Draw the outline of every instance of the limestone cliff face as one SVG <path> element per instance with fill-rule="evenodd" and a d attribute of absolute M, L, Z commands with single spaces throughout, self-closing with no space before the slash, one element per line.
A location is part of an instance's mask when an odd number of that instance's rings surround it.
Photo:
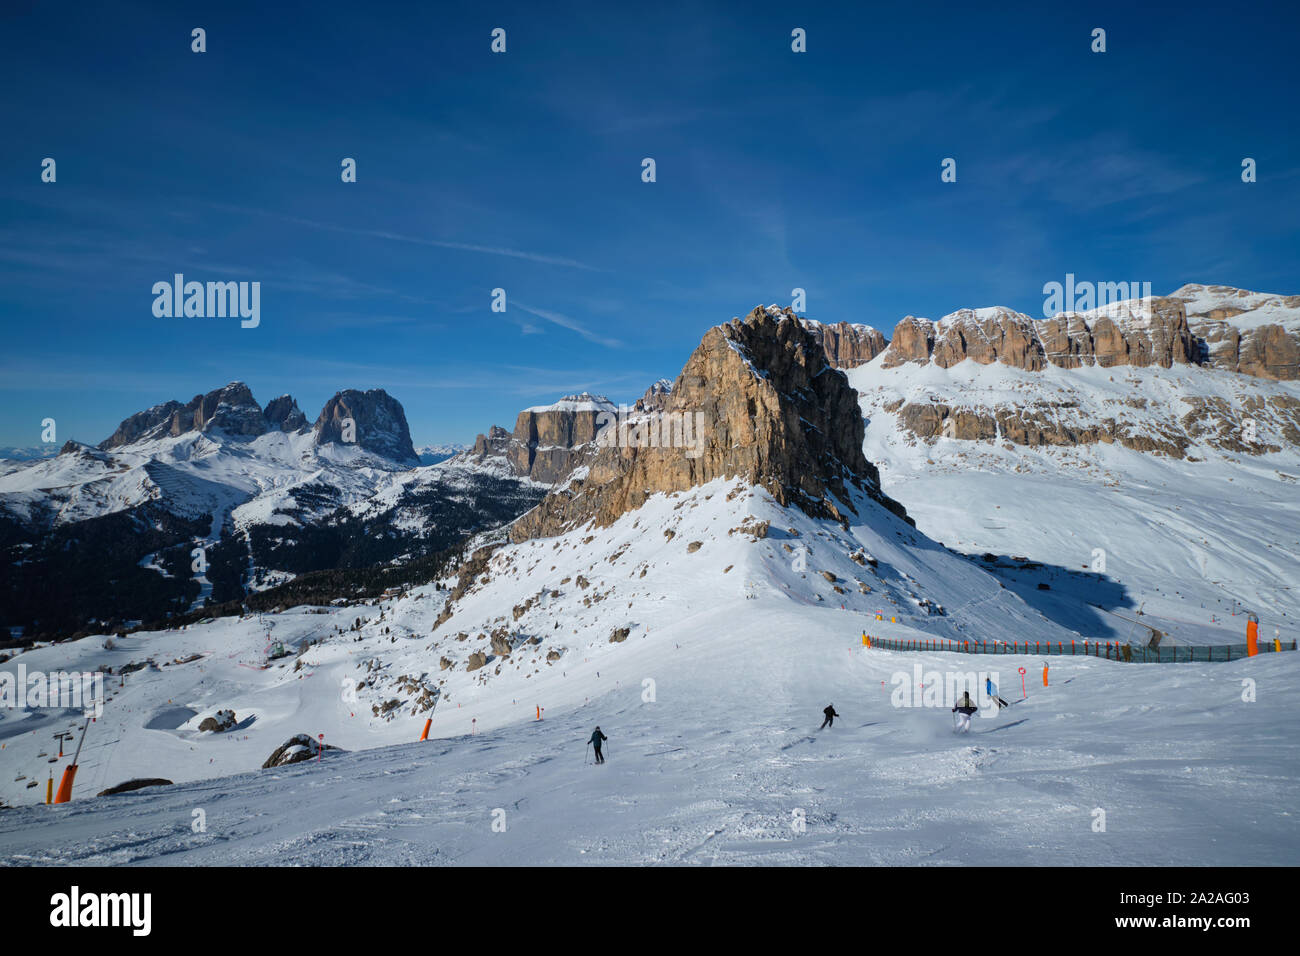
<path fill-rule="evenodd" d="M 968 358 L 981 364 L 1001 363 L 1036 372 L 1050 364 L 1063 368 L 1198 364 L 1268 379 L 1294 380 L 1300 377 L 1300 296 L 1270 295 L 1224 286 L 1189 284 L 1167 296 L 1155 297 L 1111 307 L 1038 319 L 1004 308 L 964 309 L 935 321 L 908 316 L 898 323 L 881 362 L 886 369 L 912 362 L 930 362 L 948 368 Z"/>
<path fill-rule="evenodd" d="M 100 443 L 99 448 L 106 450 L 154 437 L 159 437 L 168 433 L 173 413 L 184 407 L 179 401 L 168 401 L 137 413 L 123 420 L 112 435 Z"/>
<path fill-rule="evenodd" d="M 478 435 L 474 447 L 463 454 L 464 458 L 482 463 L 495 459 L 513 475 L 529 478 L 543 484 L 558 484 L 587 462 L 595 450 L 595 442 L 600 429 L 618 413 L 617 407 L 605 397 L 584 393 L 565 397 L 551 405 L 528 408 L 518 414 L 513 432 L 493 424 L 487 434 Z"/>
<path fill-rule="evenodd" d="M 285 432 L 291 432 L 306 427 L 308 421 L 291 395 L 285 394 L 268 403 L 263 413 L 264 418 L 270 430 L 279 430 Z"/>
<path fill-rule="evenodd" d="M 348 389 L 338 393 L 325 404 L 314 426 L 316 446 L 353 443 L 358 447 L 396 462 L 413 466 L 419 463 L 411 441 L 408 424 L 402 406 L 382 389 L 372 389 L 364 392 Z M 354 435 L 345 435 L 345 424 L 349 419 L 354 425 Z"/>
<path fill-rule="evenodd" d="M 226 386 L 194 397 L 188 402 L 169 401 L 135 414 L 122 421 L 112 436 L 100 443 L 99 448 L 107 450 L 140 441 L 184 435 L 190 432 L 220 431 L 224 435 L 242 438 L 253 438 L 272 430 L 293 431 L 306 426 L 306 420 L 294 399 L 288 394 L 275 399 L 263 410 L 257 403 L 248 387 L 242 382 L 232 382 Z"/>
<path fill-rule="evenodd" d="M 1300 377 L 1300 297 L 1251 292 L 1227 286 L 1189 284 L 1172 293 L 1171 297 L 1184 303 L 1190 326 L 1200 345 L 1200 361 L 1213 367 L 1274 380 L 1294 380 Z"/>
<path fill-rule="evenodd" d="M 868 363 L 885 350 L 889 343 L 880 331 L 870 326 L 843 322 L 835 324 L 826 324 L 803 318 L 802 323 L 823 350 L 829 363 L 836 368 L 850 369 Z"/>
<path fill-rule="evenodd" d="M 264 434 L 269 428 L 263 412 L 244 383 L 232 382 L 226 386 L 194 397 L 187 403 L 172 401 L 151 407 L 124 420 L 112 436 L 100 443 L 100 448 L 106 450 L 144 440 L 181 435 L 193 431 L 219 430 L 226 435 L 249 438 Z"/>
<path fill-rule="evenodd" d="M 911 362 L 929 362 L 948 368 L 968 358 L 982 365 L 997 362 L 1030 371 L 1040 371 L 1049 364 L 1068 369 L 1093 364 L 1103 367 L 1187 364 L 1195 362 L 1199 351 L 1181 302 L 1170 298 L 1145 300 L 1143 316 L 1109 315 L 1099 310 L 1087 313 L 1066 313 L 1041 321 L 1004 308 L 964 309 L 935 322 L 908 316 L 899 323 L 881 362 L 887 369 Z"/>
<path fill-rule="evenodd" d="M 735 477 L 765 488 L 782 504 L 795 505 L 810 513 L 846 520 L 851 487 L 862 489 L 904 518 L 903 507 L 880 493 L 878 472 L 863 456 L 864 426 L 856 394 L 843 374 L 831 366 L 818 339 L 794 315 L 772 307 L 755 309 L 746 317 L 709 330 L 668 392 L 656 396 L 657 407 L 600 443 L 590 461 L 587 476 L 555 491 L 510 528 L 513 541 L 553 535 L 591 520 L 604 527 L 657 493 L 683 491 L 720 477 Z"/>
<path fill-rule="evenodd" d="M 545 484 L 554 484 L 565 479 L 585 461 L 600 429 L 618 410 L 607 398 L 584 393 L 580 395 L 567 396 L 553 405 L 526 409 L 518 415 L 506 456 L 514 473 Z"/>
<path fill-rule="evenodd" d="M 205 431 L 216 427 L 227 434 L 245 437 L 255 437 L 266 432 L 267 426 L 261 409 L 244 383 L 234 382 L 222 388 L 194 398 L 185 406 L 173 412 L 170 424 L 170 434 L 176 436 L 191 431 Z"/>
<path fill-rule="evenodd" d="M 477 436 L 473 447 L 465 452 L 465 456 L 481 461 L 490 458 L 498 458 L 505 459 L 511 438 L 511 433 L 500 426 L 492 425 L 486 435 L 481 433 Z"/>

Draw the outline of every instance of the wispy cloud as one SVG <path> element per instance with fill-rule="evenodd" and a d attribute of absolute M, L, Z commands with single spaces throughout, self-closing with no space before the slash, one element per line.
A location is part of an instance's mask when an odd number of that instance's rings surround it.
<path fill-rule="evenodd" d="M 575 259 L 500 246 L 448 240 L 440 240 L 380 229 L 368 229 L 323 222 L 269 211 L 215 203 L 211 203 L 212 207 L 235 213 L 266 216 L 280 221 L 320 230 L 430 247 L 451 249 L 517 259 L 544 264 L 595 272 L 606 271 L 597 267 Z"/>
<path fill-rule="evenodd" d="M 549 310 L 537 309 L 519 302 L 515 300 L 512 305 L 530 314 L 573 332 L 594 343 L 617 348 L 624 346 L 620 340 L 597 333 L 590 330 L 577 321 L 563 314 Z"/>

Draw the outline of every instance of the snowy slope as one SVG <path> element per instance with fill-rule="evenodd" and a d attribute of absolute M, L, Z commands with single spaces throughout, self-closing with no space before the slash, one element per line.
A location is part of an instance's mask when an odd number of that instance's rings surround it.
<path fill-rule="evenodd" d="M 501 547 L 435 631 L 446 593 L 426 587 L 382 605 L 222 620 L 176 632 L 133 635 L 108 652 L 96 638 L 28 651 L 6 665 L 48 669 L 205 657 L 128 674 L 88 737 L 72 806 L 10 810 L 0 815 L 0 859 L 11 862 L 219 864 L 644 863 L 1294 863 L 1300 847 L 1290 796 L 1300 764 L 1300 746 L 1287 731 L 1281 704 L 1300 667 L 1300 654 L 1279 654 L 1231 664 L 1143 666 L 1053 657 L 1051 687 L 1043 690 L 1034 657 L 909 654 L 863 649 L 860 635 L 1066 639 L 1071 634 L 968 559 L 938 547 L 868 500 L 848 529 L 779 507 L 765 492 L 718 483 L 655 499 L 608 527 Z M 947 707 L 895 707 L 894 687 L 912 683 L 914 664 L 938 673 L 991 669 L 1004 697 L 1019 699 L 1018 666 L 1029 670 L 1029 699 L 976 723 L 972 737 L 953 736 Z M 74 716 L 39 720 L 9 712 L 0 719 L 0 793 L 8 803 L 36 803 L 49 765 L 37 755 Z M 349 752 L 291 768 L 256 770 L 273 749 L 297 732 L 318 735 Z M 167 777 L 182 786 L 107 798 L 79 799 L 138 775 Z M 583 767 L 583 743 L 596 723 L 611 737 L 608 766 Z M 224 706 L 234 709 L 241 724 L 230 734 L 198 734 L 198 721 Z M 271 639 L 294 644 L 321 638 L 301 655 L 258 670 Z M 415 701 L 435 693 L 431 742 L 414 744 L 429 712 Z M 821 708 L 832 702 L 843 717 L 832 730 L 816 733 Z M 504 628 L 509 657 L 489 647 L 491 630 Z M 1241 679 L 1258 680 L 1258 702 L 1243 703 Z M 1107 833 L 1092 832 L 1095 808 L 1108 812 Z M 473 652 L 493 654 L 485 667 L 465 669 Z M 206 812 L 206 833 L 190 830 L 195 809 Z M 496 808 L 505 810 L 506 834 L 491 830 Z M 801 810 L 806 832 L 791 828 Z"/>
<path fill-rule="evenodd" d="M 265 641 L 255 621 L 223 622 L 179 634 L 134 637 L 119 659 L 162 648 L 222 647 L 205 661 L 128 676 L 89 740 L 78 780 L 79 794 L 146 773 L 184 780 L 244 770 L 234 777 L 56 807 L 9 811 L 0 816 L 0 859 L 10 862 L 217 864 L 848 863 L 1147 863 L 1294 863 L 1300 848 L 1291 799 L 1300 753 L 1281 712 L 1300 654 L 1270 655 L 1233 664 L 1138 667 L 1095 660 L 1052 659 L 1052 687 L 1028 682 L 1029 698 L 999 715 L 977 719 L 972 737 L 952 736 L 948 708 L 898 708 L 890 701 L 898 673 L 992 668 L 1004 697 L 1019 699 L 1018 665 L 1038 676 L 1035 658 L 900 654 L 862 648 L 860 630 L 897 636 L 1003 627 L 1034 636 L 1058 633 L 969 563 L 940 551 L 911 552 L 906 527 L 878 514 L 847 532 L 782 511 L 758 492 L 732 498 L 723 485 L 653 502 L 607 529 L 518 545 L 501 552 L 488 581 L 432 638 L 424 627 L 439 604 L 428 595 L 398 600 L 361 632 L 308 650 L 302 670 L 249 671 L 237 659 Z M 544 640 L 476 672 L 448 671 L 429 743 L 416 744 L 423 714 L 383 721 L 362 709 L 387 691 L 350 703 L 338 692 L 343 678 L 367 673 L 360 660 L 383 654 L 389 671 L 436 670 L 437 656 L 462 644 L 441 631 L 495 620 L 542 581 L 562 595 L 525 613 L 521 630 Z M 352 752 L 295 768 L 252 770 L 292 732 L 316 733 Z M 54 730 L 1 727 L 4 767 L 45 767 L 18 752 Z M 332 617 L 295 612 L 272 619 L 277 638 L 322 633 L 349 609 Z M 823 570 L 871 581 L 874 591 L 840 609 Z M 197 719 L 222 705 L 234 706 L 242 725 L 233 734 L 198 736 Z M 799 539 L 726 533 L 745 514 L 797 528 Z M 947 618 L 907 610 L 912 578 L 948 604 Z M 596 723 L 610 736 L 608 765 L 583 766 L 583 743 Z M 50 668 L 58 654 L 101 656 L 83 642 L 21 655 Z M 806 572 L 794 570 L 784 548 L 793 539 L 812 545 Z M 877 560 L 878 578 L 844 556 L 846 546 L 864 546 Z M 861 611 L 875 601 L 894 611 L 887 594 L 905 614 L 896 626 Z M 827 702 L 844 715 L 830 731 L 815 731 Z M 1258 680 L 1258 703 L 1240 701 L 1244 676 Z M 1094 808 L 1107 810 L 1107 833 L 1092 832 Z M 206 812 L 206 833 L 190 831 L 195 809 Z M 495 809 L 505 810 L 506 833 L 491 830 Z M 630 626 L 626 642 L 609 643 L 611 628 Z M 561 647 L 565 654 L 548 667 L 540 652 Z M 589 588 L 559 582 L 579 572 Z"/>
<path fill-rule="evenodd" d="M 1092 571 L 1097 549 L 1104 552 L 1105 578 L 1121 584 L 1133 609 L 1143 607 L 1147 623 L 1186 643 L 1238 643 L 1244 640 L 1244 616 L 1233 617 L 1234 600 L 1260 615 L 1262 635 L 1295 638 L 1300 609 L 1300 452 L 1291 436 L 1266 415 L 1256 415 L 1257 442 L 1277 449 L 1258 455 L 1234 449 L 1249 403 L 1281 396 L 1300 397 L 1300 387 L 1215 370 L 1185 367 L 1049 369 L 1032 373 L 1006 366 L 962 362 L 947 370 L 931 365 L 884 369 L 879 360 L 848 372 L 867 418 L 866 454 L 880 466 L 885 491 L 903 503 L 925 533 L 964 553 L 1025 557 L 1060 568 Z M 1190 441 L 1185 458 L 1138 451 L 1112 443 L 1027 447 L 1002 440 L 922 439 L 901 424 L 898 403 L 932 402 L 974 412 L 1045 405 L 1062 425 L 1079 428 L 1112 417 L 1127 434 Z M 1200 431 L 1186 427 L 1193 401 L 1220 415 Z"/>

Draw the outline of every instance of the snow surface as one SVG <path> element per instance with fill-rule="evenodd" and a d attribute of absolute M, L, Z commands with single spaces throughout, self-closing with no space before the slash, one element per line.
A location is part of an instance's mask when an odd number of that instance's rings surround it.
<path fill-rule="evenodd" d="M 1046 369 L 1040 372 L 963 361 L 949 370 L 932 365 L 885 370 L 878 360 L 848 372 L 868 420 L 865 453 L 880 468 L 884 490 L 905 505 L 923 532 L 962 553 L 1026 557 L 1051 566 L 1039 578 L 1059 591 L 1063 569 L 1091 570 L 1095 548 L 1105 552 L 1106 576 L 1123 588 L 1133 609 L 1144 608 L 1144 620 L 1182 643 L 1242 643 L 1245 623 L 1235 600 L 1259 615 L 1262 636 L 1296 637 L 1300 607 L 1300 454 L 1293 443 L 1260 417 L 1258 438 L 1283 450 L 1255 456 L 1193 442 L 1183 460 L 1136 451 L 1114 444 L 1040 448 L 942 438 L 927 444 L 898 427 L 898 415 L 885 409 L 898 401 L 937 401 L 956 408 L 987 411 L 1037 400 L 1056 404 L 1055 417 L 1065 425 L 1083 426 L 1114 417 L 1136 435 L 1158 435 L 1177 428 L 1191 396 L 1221 400 L 1227 409 L 1240 409 L 1249 397 L 1300 396 L 1297 383 L 1268 382 L 1222 371 L 1187 367 Z"/>
<path fill-rule="evenodd" d="M 54 669 L 205 657 L 128 674 L 88 736 L 73 804 L 0 812 L 0 858 L 8 863 L 317 864 L 749 863 L 932 864 L 1284 864 L 1300 857 L 1293 799 L 1300 749 L 1283 708 L 1300 670 L 1300 655 L 1285 652 L 1231 663 L 1146 666 L 1054 656 L 1046 689 L 1038 658 L 865 650 L 860 635 L 1067 640 L 1100 617 L 1091 609 L 1033 603 L 967 558 L 938 546 L 864 498 L 849 529 L 779 507 L 765 492 L 718 480 L 688 493 L 657 496 L 613 525 L 504 547 L 435 633 L 444 594 L 427 587 L 382 605 L 220 620 L 175 632 L 133 635 L 106 652 L 99 637 L 28 651 L 3 666 Z M 954 736 L 947 707 L 894 707 L 893 679 L 909 684 L 916 663 L 926 671 L 994 671 L 1003 697 L 1019 700 L 1018 666 L 1028 670 L 1028 698 Z M 37 754 L 74 716 L 0 714 L 0 797 L 11 803 L 39 800 L 48 766 Z M 350 751 L 292 767 L 257 770 L 271 751 L 299 732 Z M 426 718 L 396 689 L 403 677 L 441 682 L 429 742 L 415 743 Z M 510 631 L 514 651 L 471 673 L 464 664 L 494 626 Z M 162 776 L 179 786 L 86 800 L 103 787 L 140 776 Z M 271 639 L 293 647 L 306 638 L 323 638 L 301 655 L 258 670 Z M 597 723 L 610 738 L 607 766 L 583 765 L 584 743 Z M 200 719 L 228 706 L 241 722 L 231 734 L 197 734 Z M 829 702 L 844 716 L 829 731 L 816 731 Z M 384 719 L 371 708 L 402 696 L 408 701 Z M 372 682 L 351 701 L 341 688 L 358 678 Z M 1257 702 L 1242 701 L 1242 679 L 1257 680 Z M 1106 833 L 1092 830 L 1096 807 L 1107 811 Z M 206 815 L 206 833 L 191 830 L 195 809 Z M 42 786 L 28 791 L 18 774 L 40 777 Z M 497 809 L 504 811 L 505 833 L 491 827 Z"/>

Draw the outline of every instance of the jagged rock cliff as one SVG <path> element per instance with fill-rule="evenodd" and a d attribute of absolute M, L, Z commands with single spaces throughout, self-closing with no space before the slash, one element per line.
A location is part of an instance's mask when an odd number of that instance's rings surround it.
<path fill-rule="evenodd" d="M 261 409 L 244 383 L 233 382 L 223 387 L 193 398 L 186 404 L 170 401 L 131 416 L 122 422 L 112 436 L 102 442 L 99 447 L 105 450 L 147 439 L 181 435 L 191 431 L 205 432 L 216 429 L 228 435 L 240 437 L 254 437 L 266 433 L 268 425 Z"/>
<path fill-rule="evenodd" d="M 1184 304 L 1190 326 L 1200 345 L 1199 360 L 1214 367 L 1258 377 L 1279 380 L 1293 380 L 1300 377 L 1300 297 L 1257 293 L 1226 286 L 1209 286 L 1189 283 L 1170 295 Z"/>
<path fill-rule="evenodd" d="M 889 343 L 880 331 L 870 326 L 843 322 L 835 324 L 825 324 L 808 319 L 801 319 L 802 323 L 823 350 L 830 364 L 838 368 L 849 369 L 868 363 L 885 350 Z M 784 314 L 793 315 L 788 309 Z"/>
<path fill-rule="evenodd" d="M 506 456 L 514 473 L 545 484 L 553 484 L 567 478 L 588 456 L 600 428 L 618 409 L 605 397 L 583 393 L 565 398 L 552 405 L 526 409 L 519 413 Z"/>
<path fill-rule="evenodd" d="M 596 450 L 595 441 L 600 428 L 618 414 L 618 408 L 604 396 L 595 396 L 585 393 L 568 396 L 551 405 L 528 408 L 518 414 L 513 433 L 493 424 L 487 434 L 478 434 L 474 446 L 462 457 L 480 462 L 496 459 L 513 475 L 552 485 L 563 481 L 578 468 L 587 463 Z"/>
<path fill-rule="evenodd" d="M 709 330 L 668 392 L 656 398 L 657 407 L 607 433 L 588 464 L 588 474 L 555 491 L 510 528 L 515 541 L 552 535 L 590 520 L 603 527 L 657 493 L 682 491 L 720 477 L 738 477 L 767 489 L 781 504 L 797 506 L 810 514 L 844 518 L 843 509 L 852 509 L 850 487 L 861 489 L 904 518 L 903 508 L 879 492 L 879 474 L 863 455 L 864 426 L 857 399 L 844 374 L 832 367 L 817 339 L 798 318 L 775 307 L 757 308 L 746 317 Z"/>
<path fill-rule="evenodd" d="M 401 463 L 414 466 L 418 463 L 402 405 L 381 389 L 373 389 L 363 392 L 349 389 L 338 393 L 325 404 L 314 426 L 316 432 L 314 443 L 318 446 L 333 443 L 347 444 L 344 426 L 346 420 L 351 419 L 355 424 L 355 445 L 363 449 Z"/>
<path fill-rule="evenodd" d="M 292 395 L 282 395 L 261 408 L 244 382 L 233 382 L 223 387 L 195 397 L 185 404 L 171 400 L 125 418 L 110 437 L 99 444 L 99 449 L 108 450 L 137 442 L 183 435 L 192 432 L 217 432 L 230 438 L 254 438 L 272 431 L 299 432 L 307 427 L 307 420 Z M 364 392 L 353 390 L 340 391 L 326 403 L 315 424 L 314 445 L 319 446 L 343 441 L 343 422 L 349 418 L 355 423 L 355 445 L 399 463 L 410 465 L 418 464 L 402 405 L 380 388 Z"/>
<path fill-rule="evenodd" d="M 1065 314 L 1038 320 L 1006 308 L 964 309 L 936 321 L 906 317 L 899 323 L 881 362 L 887 369 L 911 362 L 932 362 L 946 369 L 968 358 L 982 365 L 996 362 L 1031 371 L 1040 371 L 1050 363 L 1064 369 L 1092 365 L 1107 367 L 1126 365 L 1167 367 L 1195 362 L 1198 351 L 1181 302 L 1168 298 L 1145 300 L 1146 315 L 1108 315 L 1105 310 Z"/>
<path fill-rule="evenodd" d="M 285 394 L 269 402 L 264 411 L 264 418 L 269 429 L 287 432 L 296 431 L 307 426 L 307 419 L 292 396 Z"/>
<path fill-rule="evenodd" d="M 1293 380 L 1300 376 L 1300 297 L 1255 293 L 1230 287 L 1192 284 L 1164 296 L 1039 319 L 1005 308 L 962 309 L 936 321 L 909 316 L 898 322 L 881 363 L 888 369 L 912 362 L 931 362 L 947 369 L 968 358 L 980 364 L 1000 363 L 1036 372 L 1051 364 L 1063 368 L 1197 364 L 1268 379 Z M 842 367 L 851 368 L 863 363 L 838 361 Z"/>

